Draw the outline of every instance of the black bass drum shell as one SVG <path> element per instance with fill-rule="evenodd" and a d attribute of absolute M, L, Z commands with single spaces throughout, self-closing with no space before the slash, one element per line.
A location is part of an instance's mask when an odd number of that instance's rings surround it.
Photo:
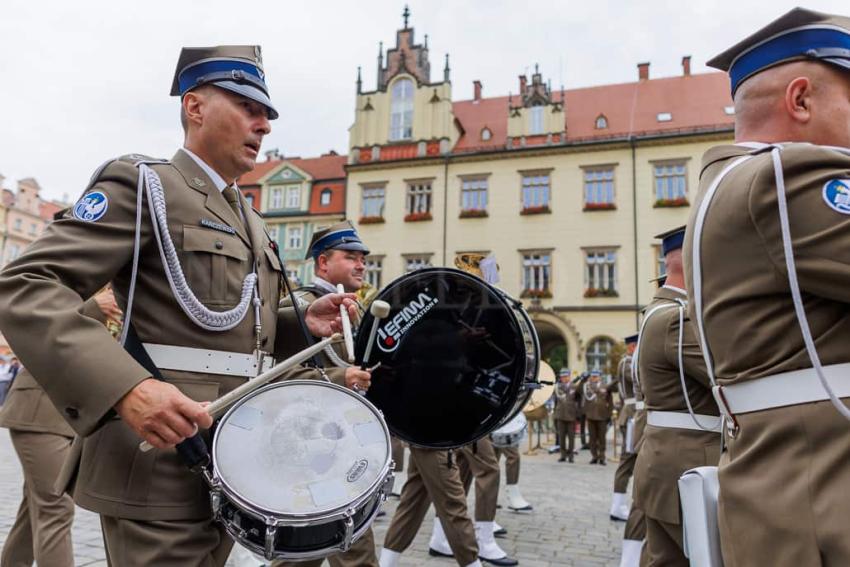
<path fill-rule="evenodd" d="M 535 367 L 531 376 L 536 375 L 536 352 L 530 353 L 516 314 L 504 294 L 471 274 L 448 268 L 427 268 L 399 277 L 375 297 L 391 305 L 389 316 L 379 322 L 378 333 L 367 363 L 370 368 L 381 363 L 374 371 L 367 398 L 382 412 L 392 434 L 415 446 L 438 449 L 454 448 L 485 437 L 516 413 L 520 395 L 530 395 L 526 382 L 530 359 Z M 358 365 L 362 361 L 374 319 L 368 311 L 359 328 L 355 349 Z"/>

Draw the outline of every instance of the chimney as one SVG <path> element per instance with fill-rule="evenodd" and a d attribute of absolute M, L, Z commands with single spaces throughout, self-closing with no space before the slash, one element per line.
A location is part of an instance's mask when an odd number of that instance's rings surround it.
<path fill-rule="evenodd" d="M 482 97 L 482 83 L 478 80 L 473 81 L 474 89 L 474 101 L 479 102 Z"/>
<path fill-rule="evenodd" d="M 640 63 L 637 65 L 639 73 L 639 80 L 649 80 L 649 69 L 650 65 L 649 61 L 644 63 Z"/>
<path fill-rule="evenodd" d="M 521 97 L 525 95 L 527 84 L 527 79 L 525 75 L 520 75 L 519 77 L 520 83 L 519 82 L 520 91 L 519 93 Z"/>
<path fill-rule="evenodd" d="M 691 56 L 687 55 L 682 57 L 682 62 L 683 76 L 691 76 Z"/>
<path fill-rule="evenodd" d="M 267 150 L 265 153 L 267 163 L 268 162 L 276 160 L 281 159 L 281 156 L 278 148 Z"/>

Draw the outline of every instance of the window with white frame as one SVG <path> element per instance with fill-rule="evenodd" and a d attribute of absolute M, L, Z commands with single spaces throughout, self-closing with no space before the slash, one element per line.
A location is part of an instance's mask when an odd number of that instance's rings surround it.
<path fill-rule="evenodd" d="M 390 133 L 389 137 L 391 141 L 406 140 L 412 138 L 412 130 L 414 106 L 414 84 L 412 80 L 404 78 L 398 80 L 393 84 L 391 92 L 391 104 Z"/>
<path fill-rule="evenodd" d="M 382 286 L 382 265 L 383 257 L 367 257 L 365 261 L 365 281 L 375 288 L 379 290 Z"/>
<path fill-rule="evenodd" d="M 595 125 L 596 129 L 605 129 L 608 127 L 608 123 L 607 118 L 603 115 L 599 115 L 596 119 Z"/>
<path fill-rule="evenodd" d="M 37 235 L 37 226 L 35 223 L 31 223 L 30 226 L 29 234 L 32 235 Z"/>
<path fill-rule="evenodd" d="M 656 259 L 656 277 L 660 277 L 666 275 L 666 265 L 662 251 L 661 246 L 654 246 Z"/>
<path fill-rule="evenodd" d="M 362 197 L 361 218 L 382 218 L 384 209 L 385 199 L 385 186 L 381 185 L 376 185 L 372 186 L 362 186 Z"/>
<path fill-rule="evenodd" d="M 301 201 L 301 193 L 300 186 L 294 185 L 296 186 L 288 186 L 286 189 L 286 208 L 299 208 Z"/>
<path fill-rule="evenodd" d="M 431 267 L 431 255 L 404 255 L 405 272 L 408 273 L 424 268 Z"/>
<path fill-rule="evenodd" d="M 22 228 L 22 220 L 19 218 L 14 220 L 14 229 L 20 231 Z"/>
<path fill-rule="evenodd" d="M 320 206 L 326 206 L 330 205 L 331 201 L 332 193 L 331 189 L 326 188 L 321 191 L 320 196 Z"/>
<path fill-rule="evenodd" d="M 529 129 L 530 135 L 539 135 L 544 133 L 544 128 L 545 106 L 534 106 L 529 109 Z"/>
<path fill-rule="evenodd" d="M 254 202 L 254 194 L 252 193 L 247 193 L 244 195 L 248 206 L 253 208 L 255 207 Z"/>
<path fill-rule="evenodd" d="M 594 339 L 589 343 L 586 352 L 587 370 L 598 370 L 602 372 L 606 371 L 608 364 L 608 360 L 614 343 L 611 339 L 604 337 Z"/>
<path fill-rule="evenodd" d="M 529 252 L 523 253 L 522 260 L 522 270 L 523 278 L 522 285 L 524 294 L 531 294 L 540 295 L 550 293 L 551 277 L 551 253 L 547 251 L 542 251 L 538 252 Z"/>
<path fill-rule="evenodd" d="M 522 173 L 522 199 L 523 209 L 529 209 L 548 208 L 550 204 L 550 174 L 547 172 L 539 172 L 535 173 Z"/>
<path fill-rule="evenodd" d="M 302 284 L 300 276 L 300 271 L 299 266 L 293 265 L 287 265 L 285 269 L 287 278 L 296 286 L 300 286 Z"/>
<path fill-rule="evenodd" d="M 687 198 L 686 163 L 683 161 L 676 162 L 658 163 L 654 164 L 655 197 L 657 201 L 672 201 L 683 200 Z"/>
<path fill-rule="evenodd" d="M 487 207 L 487 202 L 488 180 L 486 177 L 471 177 L 461 179 L 461 211 L 486 211 Z"/>
<path fill-rule="evenodd" d="M 584 195 L 586 208 L 595 208 L 610 207 L 615 204 L 614 197 L 614 166 L 599 166 L 601 167 L 584 168 Z"/>
<path fill-rule="evenodd" d="M 271 209 L 281 209 L 283 206 L 283 187 L 273 187 L 270 194 L 269 207 Z"/>
<path fill-rule="evenodd" d="M 268 227 L 268 234 L 270 238 L 273 242 L 277 242 L 279 234 L 279 229 L 278 225 L 272 225 Z"/>
<path fill-rule="evenodd" d="M 431 212 L 431 197 L 432 193 L 431 180 L 425 181 L 408 182 L 407 186 L 406 203 L 406 211 L 407 215 L 426 214 Z"/>
<path fill-rule="evenodd" d="M 617 292 L 617 276 L 616 249 L 611 249 L 585 250 L 585 297 L 604 296 L 615 296 Z"/>
<path fill-rule="evenodd" d="M 287 247 L 293 250 L 300 249 L 302 245 L 303 230 L 301 226 L 294 226 L 288 228 L 287 233 Z"/>
<path fill-rule="evenodd" d="M 11 261 L 17 258 L 20 254 L 20 246 L 16 244 L 11 244 L 9 250 L 9 254 L 7 260 Z"/>

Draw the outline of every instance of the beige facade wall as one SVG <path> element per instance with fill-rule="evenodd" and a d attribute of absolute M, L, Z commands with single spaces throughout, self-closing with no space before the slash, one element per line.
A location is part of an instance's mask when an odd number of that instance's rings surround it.
<path fill-rule="evenodd" d="M 731 134 L 706 138 L 672 138 L 654 143 L 642 142 L 634 150 L 626 143 L 520 152 L 503 152 L 488 156 L 412 161 L 392 165 L 378 164 L 349 167 L 346 216 L 356 223 L 361 216 L 362 186 L 385 185 L 384 223 L 358 225 L 358 230 L 374 255 L 383 257 L 383 285 L 404 273 L 405 254 L 430 254 L 432 265 L 453 265 L 454 254 L 465 251 L 492 252 L 500 264 L 501 288 L 516 298 L 522 293 L 522 253 L 529 250 L 551 251 L 551 298 L 525 302 L 536 318 L 559 330 L 569 350 L 570 365 L 577 370 L 585 370 L 584 352 L 594 337 L 608 337 L 617 342 L 637 330 L 636 305 L 643 306 L 651 300 L 655 284 L 648 281 L 657 276 L 657 242 L 652 236 L 686 222 L 690 207 L 656 208 L 654 162 L 679 159 L 686 162 L 688 195 L 691 202 L 697 188 L 701 155 L 711 146 L 731 139 Z M 585 298 L 585 249 L 612 248 L 617 251 L 617 297 Z M 614 167 L 616 210 L 584 211 L 584 168 L 609 164 Z M 550 214 L 522 215 L 521 172 L 548 171 L 551 179 Z M 462 179 L 467 176 L 483 176 L 488 180 L 487 218 L 460 218 Z M 432 180 L 432 221 L 404 222 L 407 185 L 411 180 Z"/>

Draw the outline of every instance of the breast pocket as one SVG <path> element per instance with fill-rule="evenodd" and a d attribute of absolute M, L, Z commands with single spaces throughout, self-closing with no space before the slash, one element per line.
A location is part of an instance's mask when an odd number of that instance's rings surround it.
<path fill-rule="evenodd" d="M 185 277 L 192 291 L 203 303 L 230 308 L 239 301 L 243 280 L 250 271 L 248 248 L 237 236 L 196 226 L 186 225 L 183 229 L 183 242 L 182 263 Z"/>

